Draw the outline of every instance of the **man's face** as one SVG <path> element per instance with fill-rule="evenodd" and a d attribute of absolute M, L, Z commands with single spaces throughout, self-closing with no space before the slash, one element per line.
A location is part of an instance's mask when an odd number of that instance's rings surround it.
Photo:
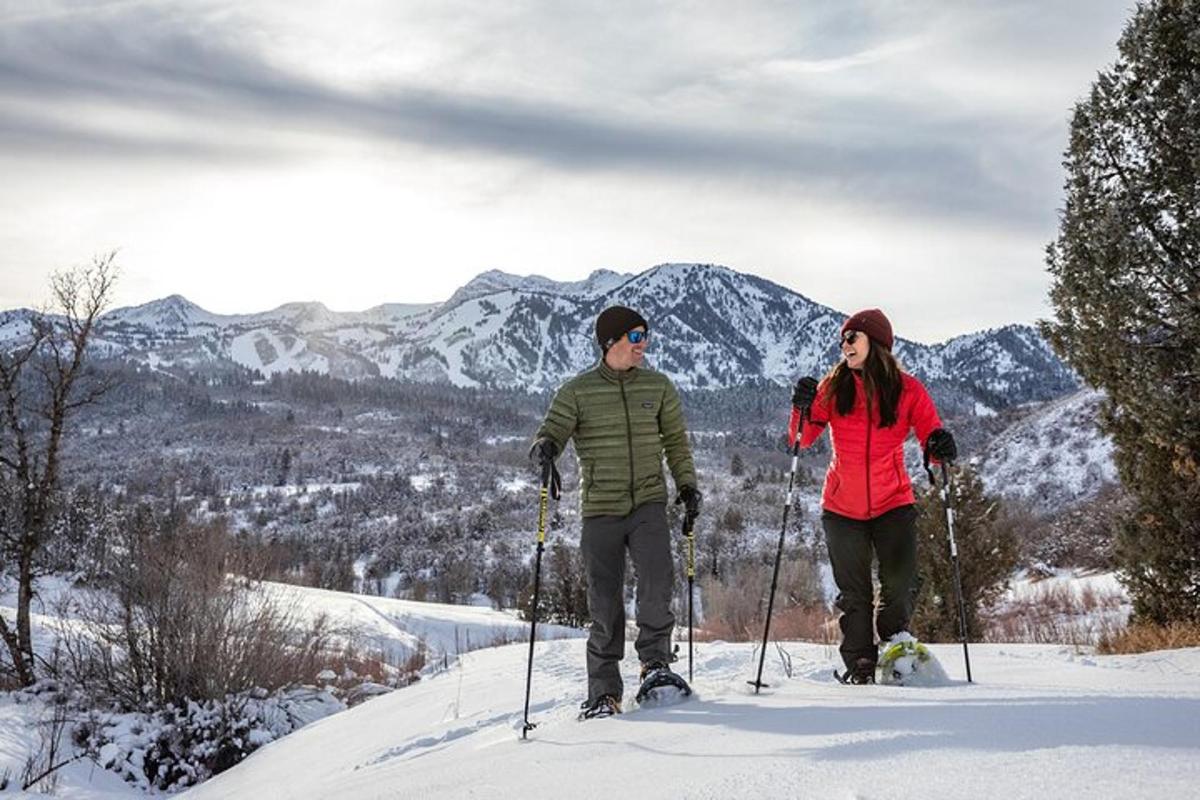
<path fill-rule="evenodd" d="M 606 360 L 612 369 L 623 370 L 641 366 L 644 360 L 644 355 L 648 342 L 648 336 L 644 326 L 638 326 L 615 342 L 609 349 L 606 355 Z M 631 334 L 638 342 L 631 341 Z"/>

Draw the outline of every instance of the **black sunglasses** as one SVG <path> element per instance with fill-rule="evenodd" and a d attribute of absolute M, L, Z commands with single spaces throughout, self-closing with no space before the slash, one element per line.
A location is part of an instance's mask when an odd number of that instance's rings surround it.
<path fill-rule="evenodd" d="M 841 342 L 853 345 L 861 334 L 860 332 L 851 330 L 841 336 Z"/>

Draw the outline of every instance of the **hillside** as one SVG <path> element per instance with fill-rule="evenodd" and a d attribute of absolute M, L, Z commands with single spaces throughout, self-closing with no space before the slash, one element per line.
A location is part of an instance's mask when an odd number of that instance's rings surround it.
<path fill-rule="evenodd" d="M 845 687 L 832 680 L 833 648 L 807 644 L 785 644 L 793 660 L 794 676 L 786 679 L 773 652 L 767 678 L 775 687 L 756 697 L 744 681 L 752 675 L 752 646 L 715 643 L 699 647 L 695 700 L 670 708 L 638 709 L 616 718 L 580 723 L 573 720 L 583 678 L 583 642 L 559 641 L 538 646 L 532 715 L 539 725 L 526 742 L 519 739 L 526 648 L 516 645 L 468 654 L 457 669 L 314 725 L 263 749 L 240 765 L 183 796 L 193 800 L 240 797 L 337 798 L 579 797 L 700 798 L 761 797 L 953 798 L 1134 797 L 1189 796 L 1199 778 L 1200 650 L 1118 657 L 1081 657 L 1060 646 L 994 645 L 973 647 L 974 686 L 962 681 L 961 650 L 953 645 L 933 648 L 956 682 L 944 688 Z"/>

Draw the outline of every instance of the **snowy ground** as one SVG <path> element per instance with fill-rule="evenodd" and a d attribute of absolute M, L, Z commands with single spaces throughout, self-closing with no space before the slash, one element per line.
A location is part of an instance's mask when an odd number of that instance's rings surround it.
<path fill-rule="evenodd" d="M 520 734 L 527 647 L 520 640 L 527 628 L 510 614 L 477 607 L 447 606 L 273 585 L 269 591 L 295 595 L 311 613 L 326 613 L 398 648 L 423 635 L 435 652 L 451 654 L 492 641 L 514 643 L 467 653 L 445 672 L 316 722 L 261 749 L 244 762 L 185 795 L 189 798 L 337 798 L 582 797 L 694 798 L 739 797 L 904 798 L 1089 796 L 1096 797 L 1192 797 L 1200 775 L 1200 649 L 1105 657 L 1062 645 L 973 645 L 971 651 L 975 685 L 964 682 L 961 646 L 932 646 L 954 683 L 939 688 L 846 687 L 832 680 L 836 649 L 812 644 L 787 644 L 794 669 L 789 679 L 774 648 L 768 653 L 765 678 L 773 687 L 756 696 L 746 684 L 758 663 L 751 644 L 699 643 L 696 664 L 696 699 L 671 708 L 633 709 L 617 718 L 579 723 L 574 720 L 584 685 L 584 642 L 577 638 L 546 641 L 537 645 L 531 714 L 538 726 L 523 743 Z M 35 747 L 44 704 L 0 694 L 0 766 L 18 774 L 25 754 Z M 146 797 L 114 775 L 81 760 L 64 769 L 54 796 L 81 800 Z M 631 686 L 636 663 L 631 652 L 624 665 Z M 46 586 L 50 596 L 66 589 L 61 582 Z"/>
<path fill-rule="evenodd" d="M 584 642 L 565 639 L 538 645 L 532 714 L 539 726 L 524 743 L 520 738 L 526 648 L 519 644 L 471 653 L 453 670 L 317 723 L 261 750 L 240 765 L 184 795 L 191 800 L 240 797 L 339 798 L 581 797 L 696 798 L 759 797 L 885 798 L 910 797 L 1192 797 L 1200 777 L 1200 649 L 1118 657 L 1082 657 L 1068 647 L 1039 645 L 990 645 L 971 648 L 975 685 L 964 682 L 960 647 L 933 647 L 955 683 L 942 688 L 845 687 L 832 680 L 835 651 L 818 645 L 790 644 L 795 671 L 789 680 L 772 652 L 766 678 L 775 687 L 756 697 L 745 682 L 753 673 L 752 645 L 715 643 L 699 646 L 695 700 L 674 707 L 634 710 L 614 719 L 575 722 L 583 682 Z"/>
<path fill-rule="evenodd" d="M 453 665 L 456 655 L 475 649 L 528 639 L 529 625 L 511 612 L 482 607 L 419 602 L 337 592 L 265 582 L 263 592 L 303 621 L 325 615 L 338 630 L 352 635 L 357 643 L 373 652 L 386 653 L 394 663 L 400 663 L 423 645 L 427 653 L 426 676 Z M 35 695 L 0 693 L 0 786 L 6 772 L 18 786 L 27 755 L 40 751 L 39 740 L 51 708 Z M 59 771 L 53 796 L 86 800 L 144 797 L 148 795 L 125 783 L 115 774 L 82 759 Z M 35 644 L 39 652 L 50 652 L 61 619 L 55 615 L 63 600 L 78 594 L 63 577 L 48 577 L 38 581 L 39 597 L 32 620 Z M 538 627 L 539 640 L 584 636 L 578 629 L 543 624 Z M 12 622 L 15 593 L 0 591 L 0 611 Z"/>
<path fill-rule="evenodd" d="M 432 662 L 476 649 L 528 639 L 529 623 L 518 618 L 515 612 L 497 611 L 487 607 L 420 602 L 375 596 L 354 594 L 268 582 L 263 584 L 265 592 L 285 607 L 293 608 L 301 618 L 313 619 L 318 615 L 325 615 L 337 626 L 352 629 L 359 640 L 376 650 L 385 651 L 394 659 L 402 659 L 415 652 L 421 642 L 425 644 Z M 585 636 L 580 630 L 555 625 L 539 624 L 539 639 Z"/>

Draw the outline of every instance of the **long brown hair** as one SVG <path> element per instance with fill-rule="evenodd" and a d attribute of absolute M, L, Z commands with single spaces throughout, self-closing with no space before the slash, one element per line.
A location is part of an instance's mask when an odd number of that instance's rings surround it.
<path fill-rule="evenodd" d="M 897 411 L 902 387 L 901 368 L 891 351 L 872 340 L 862 371 L 863 384 L 869 413 L 873 401 L 877 402 L 879 427 L 884 428 L 894 425 L 897 420 Z M 828 404 L 832 401 L 838 413 L 843 416 L 848 415 L 854 407 L 856 388 L 853 371 L 842 358 L 820 381 L 819 401 Z"/>

